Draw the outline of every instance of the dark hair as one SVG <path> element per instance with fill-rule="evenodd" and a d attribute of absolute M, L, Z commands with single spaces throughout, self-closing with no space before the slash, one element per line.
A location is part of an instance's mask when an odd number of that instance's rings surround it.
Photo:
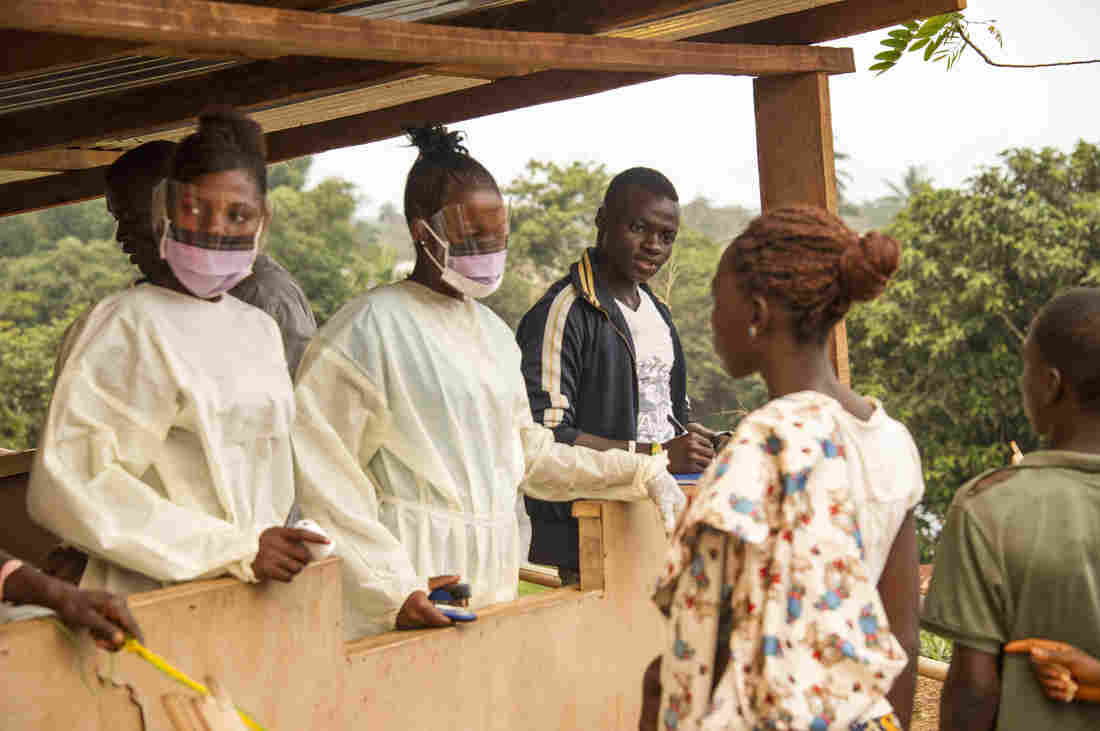
<path fill-rule="evenodd" d="M 206 174 L 241 169 L 245 170 L 251 175 L 262 197 L 267 192 L 266 147 L 262 128 L 257 122 L 230 108 L 213 108 L 200 115 L 198 130 L 184 139 L 177 148 L 171 164 L 170 177 L 186 183 Z"/>
<path fill-rule="evenodd" d="M 418 127 L 404 128 L 412 144 L 419 149 L 419 154 L 407 176 L 404 197 L 404 211 L 408 223 L 418 218 L 427 219 L 443 207 L 454 190 L 489 189 L 499 194 L 497 183 L 487 169 L 471 156 L 461 142 L 462 132 L 450 132 L 442 125 L 434 124 Z"/>
<path fill-rule="evenodd" d="M 1032 329 L 1032 335 L 1043 359 L 1050 365 L 1058 369 L 1077 394 L 1081 407 L 1091 411 L 1100 410 L 1100 309 L 1100 288 L 1073 288 L 1057 296 L 1044 306 L 1035 319 Z"/>
<path fill-rule="evenodd" d="M 675 202 L 679 202 L 677 191 L 669 179 L 659 171 L 645 167 L 634 167 L 621 172 L 613 177 L 605 193 L 604 204 L 616 202 L 628 186 L 632 185 L 640 187 L 656 196 L 670 199 Z"/>
<path fill-rule="evenodd" d="M 831 327 L 844 317 L 853 301 L 868 301 L 880 295 L 900 263 L 900 245 L 893 239 L 877 232 L 858 236 L 835 215 L 816 207 L 801 205 L 778 208 L 755 219 L 730 245 L 730 263 L 750 292 L 780 301 L 795 315 L 795 337 L 802 342 L 824 342 Z"/>
<path fill-rule="evenodd" d="M 177 146 L 174 142 L 163 140 L 154 140 L 128 150 L 110 165 L 105 176 L 108 187 L 117 188 L 135 179 L 153 179 L 158 181 L 167 175 L 169 166 Z"/>

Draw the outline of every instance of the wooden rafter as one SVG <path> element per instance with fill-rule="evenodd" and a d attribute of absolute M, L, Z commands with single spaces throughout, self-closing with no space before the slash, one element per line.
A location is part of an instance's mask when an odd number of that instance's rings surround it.
<path fill-rule="evenodd" d="M 841 2 L 841 0 L 738 0 L 733 2 L 708 6 L 694 11 L 681 13 L 665 18 L 657 18 L 638 23 L 617 26 L 601 31 L 602 35 L 635 38 L 661 38 L 667 40 L 678 40 L 752 23 Z"/>
<path fill-rule="evenodd" d="M 120 153 L 102 150 L 76 149 L 64 148 L 4 156 L 0 156 L 0 170 L 47 171 L 63 171 L 83 169 L 111 164 Z"/>
<path fill-rule="evenodd" d="M 0 78 L 9 79 L 65 69 L 92 62 L 125 56 L 144 56 L 148 57 L 169 55 L 168 49 L 143 42 L 102 39 L 90 40 L 79 36 L 8 29 L 1 29 L 0 43 L 4 48 L 18 49 L 18 53 L 9 54 L 4 58 L 3 67 L 0 71 Z M 264 5 L 278 8 L 313 11 L 332 10 L 354 4 L 357 0 L 265 0 Z M 527 0 L 478 0 L 462 14 L 493 11 L 503 4 L 509 5 Z M 173 52 L 178 56 L 209 56 L 208 52 L 196 53 L 191 49 L 174 48 Z M 237 4 L 243 0 L 226 0 Z M 478 10 L 482 5 L 490 10 Z"/>
<path fill-rule="evenodd" d="M 269 161 L 275 162 L 320 152 L 324 150 L 385 139 L 400 135 L 405 126 L 430 122 L 450 123 L 550 102 L 576 98 L 658 79 L 662 75 L 627 72 L 582 72 L 561 70 L 540 72 L 529 76 L 504 79 L 485 85 L 419 100 L 363 114 L 280 131 L 267 135 Z"/>
<path fill-rule="evenodd" d="M 881 0 L 848 0 L 805 11 L 763 19 L 744 25 L 700 36 L 699 40 L 714 42 L 777 43 L 819 43 L 881 29 L 916 19 L 921 19 L 965 9 L 968 0 L 892 0 L 888 2 Z"/>
<path fill-rule="evenodd" d="M 765 75 L 810 72 L 846 73 L 855 69 L 848 49 L 665 42 L 565 34 L 491 30 L 388 21 L 196 0 L 176 0 L 171 5 L 143 0 L 8 0 L 0 19 L 0 27 L 130 41 L 150 41 L 159 46 L 263 58 L 293 55 L 399 62 L 513 67 L 517 60 L 534 67 L 584 70 Z"/>

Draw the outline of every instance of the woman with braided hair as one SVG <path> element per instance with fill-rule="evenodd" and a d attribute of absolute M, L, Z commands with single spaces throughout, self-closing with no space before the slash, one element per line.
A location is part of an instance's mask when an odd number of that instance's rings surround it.
<path fill-rule="evenodd" d="M 292 580 L 310 560 L 309 543 L 328 543 L 322 536 L 282 525 L 295 498 L 291 428 L 295 402 L 278 327 L 271 317 L 227 293 L 250 273 L 270 220 L 263 134 L 260 124 L 230 109 L 212 109 L 199 116 L 198 129 L 176 147 L 166 178 L 155 192 L 145 228 L 158 234 L 159 254 L 139 257 L 144 282 L 101 300 L 90 312 L 58 377 L 28 490 L 28 511 L 34 520 L 90 557 L 80 587 L 126 595 L 173 583 L 228 574 L 246 582 Z"/>
<path fill-rule="evenodd" d="M 458 134 L 435 125 L 408 131 L 420 153 L 407 178 L 404 209 L 417 254 L 415 269 L 408 280 L 376 288 L 347 304 L 326 324 L 308 348 L 296 378 L 297 417 L 294 442 L 303 511 L 322 525 L 344 560 L 345 634 L 349 639 L 399 628 L 448 625 L 451 621 L 429 602 L 428 592 L 464 579 L 470 586 L 472 608 L 516 598 L 521 551 L 515 507 L 518 489 L 544 500 L 561 501 L 586 497 L 625 500 L 643 499 L 649 494 L 671 521 L 680 492 L 667 469 L 667 459 L 614 450 L 603 452 L 556 443 L 552 431 L 533 422 L 520 365 L 521 355 L 510 328 L 478 300 L 496 289 L 503 275 L 508 239 L 507 211 L 493 176 L 463 148 Z"/>
<path fill-rule="evenodd" d="M 905 426 L 887 416 L 881 402 L 862 396 L 840 382 L 828 356 L 828 334 L 854 303 L 878 297 L 899 264 L 898 242 L 874 232 L 859 237 L 833 214 L 808 206 L 778 208 L 754 220 L 726 249 L 712 283 L 714 302 L 712 321 L 715 350 L 733 379 L 761 373 L 773 400 L 744 418 L 728 445 L 702 476 L 698 493 L 676 529 L 655 599 L 672 624 L 674 642 L 646 673 L 642 729 L 891 729 L 907 727 L 912 707 L 918 639 L 918 562 L 913 509 L 924 493 L 918 451 Z"/>

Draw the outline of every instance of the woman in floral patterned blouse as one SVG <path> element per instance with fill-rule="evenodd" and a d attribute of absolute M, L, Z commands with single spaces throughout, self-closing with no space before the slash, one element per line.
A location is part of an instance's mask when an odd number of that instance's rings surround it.
<path fill-rule="evenodd" d="M 715 348 L 731 378 L 762 374 L 773 400 L 741 421 L 735 436 L 702 476 L 697 494 L 675 532 L 655 599 L 670 620 L 669 647 L 646 671 L 642 729 L 722 729 L 814 731 L 906 728 L 912 711 L 918 636 L 918 560 L 913 509 L 924 493 L 918 454 L 906 427 L 886 415 L 883 406 L 840 383 L 828 356 L 828 335 L 854 302 L 878 297 L 898 265 L 901 250 L 894 240 L 874 232 L 859 237 L 828 211 L 803 206 L 777 209 L 755 220 L 725 251 L 712 285 L 714 300 L 712 323 Z"/>

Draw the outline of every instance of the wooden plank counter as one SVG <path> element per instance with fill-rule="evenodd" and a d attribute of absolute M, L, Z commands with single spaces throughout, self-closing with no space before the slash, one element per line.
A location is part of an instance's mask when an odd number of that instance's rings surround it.
<path fill-rule="evenodd" d="M 602 585 L 594 591 L 564 588 L 481 609 L 477 622 L 445 629 L 390 633 L 347 643 L 343 641 L 341 560 L 334 558 L 309 567 L 291 584 L 246 585 L 231 579 L 194 582 L 131 597 L 131 606 L 146 635 L 147 646 L 194 678 L 217 677 L 231 697 L 269 729 L 547 729 L 623 729 L 637 727 L 642 674 L 647 663 L 660 652 L 666 637 L 665 623 L 649 598 L 664 550 L 665 538 L 653 506 L 647 500 L 636 504 L 580 502 L 599 544 L 590 546 L 602 563 L 602 576 L 592 576 L 592 562 L 582 565 L 582 583 Z M 41 619 L 0 625 L 0 668 L 7 690 L 0 702 L 4 730 L 127 731 L 171 728 L 163 697 L 188 692 L 134 655 L 104 654 L 85 639 L 77 649 L 51 620 Z"/>

